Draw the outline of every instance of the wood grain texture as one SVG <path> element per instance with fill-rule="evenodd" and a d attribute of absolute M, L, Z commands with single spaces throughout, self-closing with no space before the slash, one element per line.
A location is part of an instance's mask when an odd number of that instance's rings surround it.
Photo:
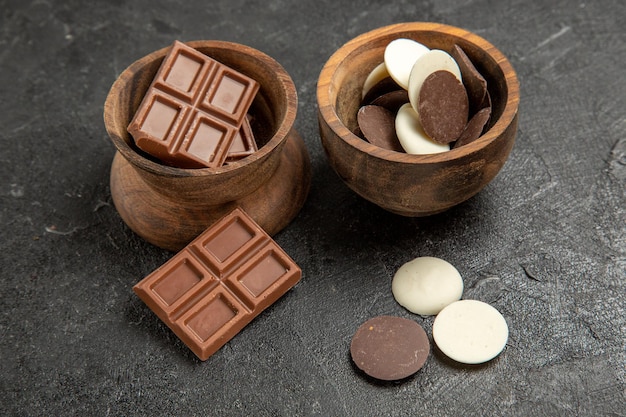
<path fill-rule="evenodd" d="M 309 157 L 303 141 L 293 130 L 280 154 L 280 159 L 276 170 L 270 178 L 258 188 L 249 194 L 238 199 L 211 205 L 188 203 L 169 196 L 168 190 L 156 189 L 148 183 L 137 169 L 117 152 L 111 170 L 111 190 L 113 201 L 118 212 L 127 225 L 140 236 L 152 244 L 171 251 L 177 251 L 181 249 L 209 226 L 238 206 L 242 208 L 271 236 L 283 229 L 299 212 L 306 199 L 311 181 Z M 201 186 L 203 191 L 208 194 L 212 193 L 210 185 Z"/>
<path fill-rule="evenodd" d="M 111 88 L 104 106 L 105 127 L 118 152 L 112 166 L 111 181 L 111 194 L 116 207 L 131 229 L 148 241 L 160 247 L 172 250 L 179 250 L 203 230 L 239 203 L 246 205 L 250 210 L 249 214 L 271 235 L 284 227 L 297 213 L 304 203 L 310 182 L 310 165 L 303 142 L 293 127 L 297 109 L 297 95 L 292 81 L 281 65 L 268 56 L 247 46 L 223 41 L 191 41 L 188 45 L 256 80 L 260 85 L 260 89 L 249 111 L 252 116 L 252 127 L 260 150 L 245 158 L 216 168 L 181 169 L 160 164 L 138 149 L 126 129 L 169 48 L 163 48 L 140 59 L 131 65 L 120 75 Z M 285 143 L 292 141 L 289 149 L 285 149 Z"/>
<path fill-rule="evenodd" d="M 442 212 L 468 199 L 477 193 L 494 178 L 504 164 L 513 146 L 517 132 L 517 115 L 519 100 L 519 86 L 515 72 L 503 54 L 487 41 L 463 29 L 440 24 L 418 22 L 392 25 L 368 32 L 348 42 L 330 57 L 319 75 L 317 94 L 319 108 L 318 117 L 322 143 L 331 165 L 346 184 L 361 196 L 394 213 L 409 216 L 423 216 Z M 411 38 L 431 48 L 451 51 L 455 44 L 463 48 L 487 80 L 493 103 L 493 118 L 485 134 L 473 143 L 444 153 L 433 155 L 413 155 L 385 150 L 368 143 L 352 133 L 356 127 L 356 116 L 360 103 L 363 81 L 371 69 L 382 62 L 384 49 L 390 41 L 399 38 Z"/>

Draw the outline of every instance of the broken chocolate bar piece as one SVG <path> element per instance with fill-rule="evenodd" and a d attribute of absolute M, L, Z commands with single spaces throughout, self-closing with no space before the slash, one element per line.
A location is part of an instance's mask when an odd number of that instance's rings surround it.
<path fill-rule="evenodd" d="M 248 117 L 243 120 L 241 127 L 235 136 L 227 153 L 226 162 L 232 162 L 243 158 L 252 154 L 258 150 L 257 146 Z"/>
<path fill-rule="evenodd" d="M 289 256 L 242 210 L 237 208 L 208 229 L 166 263 L 134 286 L 134 291 L 163 322 L 202 360 L 206 360 L 244 328 L 247 324 L 284 294 L 301 279 L 301 270 Z"/>
<path fill-rule="evenodd" d="M 254 80 L 184 44 L 176 40 L 163 62 L 127 130 L 133 136 L 136 146 L 167 164 L 182 168 L 219 167 L 224 163 L 227 153 L 245 118 L 248 110 L 259 88 L 259 84 Z"/>

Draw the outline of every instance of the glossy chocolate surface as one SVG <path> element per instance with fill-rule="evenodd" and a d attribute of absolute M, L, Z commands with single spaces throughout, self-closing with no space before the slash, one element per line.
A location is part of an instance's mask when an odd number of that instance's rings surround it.
<path fill-rule="evenodd" d="M 395 114 L 391 111 L 384 107 L 375 105 L 367 105 L 361 107 L 357 115 L 360 130 L 367 141 L 382 148 L 392 150 L 399 152 L 404 152 L 396 134 L 395 125 Z"/>
<path fill-rule="evenodd" d="M 236 133 L 227 153 L 226 162 L 232 162 L 250 155 L 257 151 L 258 149 L 248 117 L 246 117 L 237 133 Z"/>
<path fill-rule="evenodd" d="M 301 270 L 287 254 L 241 209 L 236 209 L 207 230 L 164 265 L 145 278 L 133 288 L 136 293 L 201 360 L 205 360 L 233 337 L 255 317 L 297 283 L 301 276 Z"/>
<path fill-rule="evenodd" d="M 259 84 L 254 80 L 184 44 L 176 40 L 165 58 L 149 89 L 128 128 L 138 148 L 167 164 L 182 168 L 218 167 L 224 163 L 228 153 L 246 117 L 247 112 L 259 88 Z M 250 134 L 244 133 L 247 142 Z M 238 142 L 244 143 L 242 138 L 237 138 Z"/>

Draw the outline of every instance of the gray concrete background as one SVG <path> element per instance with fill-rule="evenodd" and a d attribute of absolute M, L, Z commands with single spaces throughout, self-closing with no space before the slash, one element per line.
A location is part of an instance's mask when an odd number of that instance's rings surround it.
<path fill-rule="evenodd" d="M 553 415 L 625 416 L 626 136 L 626 3 L 617 0 L 583 1 L 298 1 L 50 1 L 0 0 L 0 246 L 0 388 L 0 414 L 21 416 L 90 415 L 418 416 Z M 275 238 L 304 270 L 302 281 L 206 362 L 200 362 L 132 292 L 133 285 L 173 255 L 143 241 L 125 226 L 112 205 L 108 180 L 114 150 L 102 123 L 103 102 L 114 79 L 135 60 L 176 40 L 219 39 L 247 44 L 276 58 L 292 76 L 300 96 L 296 128 L 305 140 L 312 161 L 313 179 L 310 196 L 300 215 Z M 510 59 L 522 84 L 518 140 L 501 174 L 475 198 L 443 214 L 423 219 L 394 216 L 356 196 L 338 178 L 327 163 L 319 140 L 316 117 L 316 80 L 325 61 L 344 42 L 370 29 L 405 21 L 434 21 L 469 29 L 493 43 Z M 422 255 L 440 256 L 458 267 L 465 281 L 464 297 L 489 302 L 502 312 L 510 327 L 510 338 L 504 354 L 482 367 L 463 367 L 452 364 L 435 351 L 419 374 L 401 383 L 380 384 L 366 378 L 350 363 L 349 341 L 361 322 L 383 313 L 416 319 L 431 336 L 433 319 L 414 316 L 395 303 L 390 290 L 391 277 L 401 264 Z"/>

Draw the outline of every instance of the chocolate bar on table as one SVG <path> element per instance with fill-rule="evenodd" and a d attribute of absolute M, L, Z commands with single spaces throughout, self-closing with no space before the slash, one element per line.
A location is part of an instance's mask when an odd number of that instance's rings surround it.
<path fill-rule="evenodd" d="M 134 291 L 165 324 L 202 360 L 206 360 L 240 331 L 253 319 L 295 285 L 301 279 L 301 270 L 282 248 L 242 210 L 237 208 L 205 231 L 186 247 L 167 262 L 134 286 Z"/>

